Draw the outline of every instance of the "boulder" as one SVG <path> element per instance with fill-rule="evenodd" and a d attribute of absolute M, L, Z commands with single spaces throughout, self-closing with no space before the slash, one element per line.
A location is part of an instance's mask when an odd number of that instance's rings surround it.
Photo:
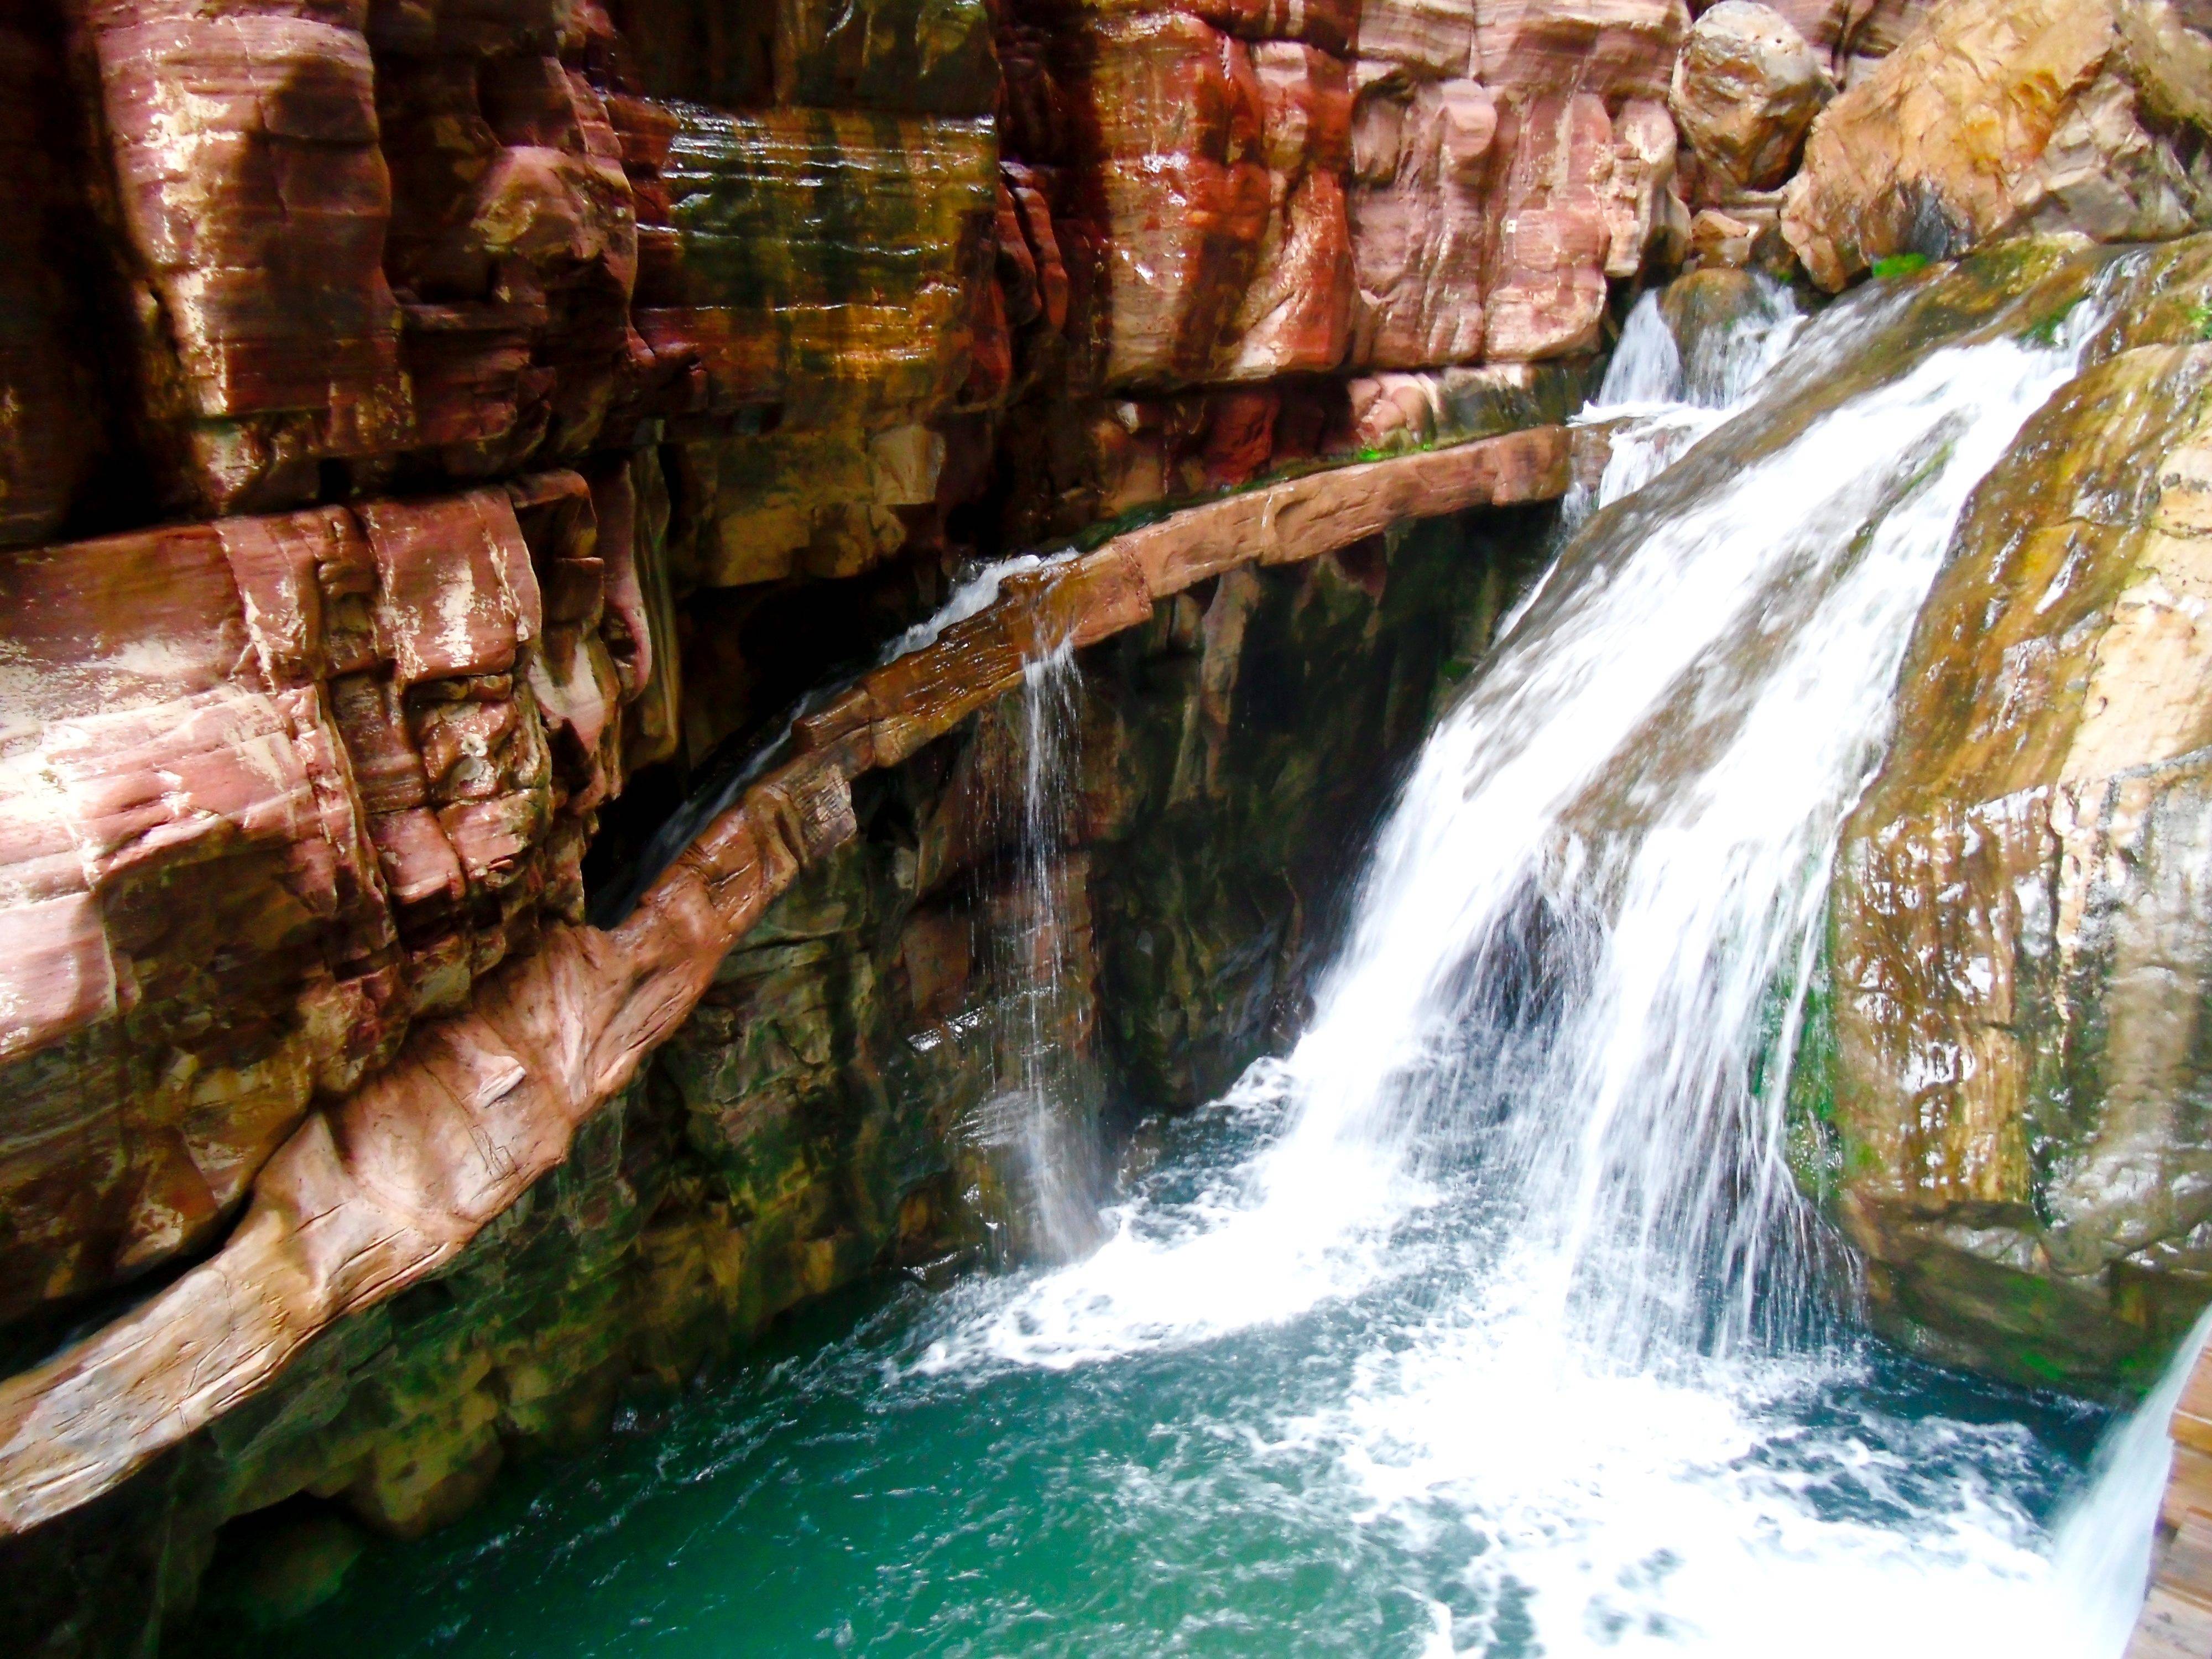
<path fill-rule="evenodd" d="M 1668 107 L 1701 163 L 1732 187 L 1765 190 L 1783 184 L 1793 168 L 1807 129 L 1835 90 L 1826 66 L 1790 21 L 1756 0 L 1723 0 L 1698 18 L 1674 65 Z"/>
<path fill-rule="evenodd" d="M 2146 1385 L 2212 1290 L 2212 1035 L 2202 1016 L 2212 992 L 2212 937 L 2203 901 L 2212 859 L 2212 356 L 2198 319 L 2212 283 L 2212 244 L 2200 237 L 2140 264 L 2122 287 L 2090 368 L 2036 415 L 1973 498 L 1920 619 L 1903 674 L 1894 750 L 1844 831 L 1831 906 L 1830 992 L 1805 1068 L 1836 1214 L 1867 1257 L 1876 1322 L 1935 1359 L 2095 1395 Z"/>
<path fill-rule="evenodd" d="M 2212 39 L 2164 0 L 1959 0 L 1932 11 L 1904 44 L 1826 108 L 1814 124 L 1783 215 L 1783 233 L 1814 280 L 1833 291 L 1882 258 L 1905 254 L 1944 258 L 2017 231 L 2075 232 L 2104 242 L 2168 239 L 2212 222 L 2212 107 L 2203 90 Z"/>

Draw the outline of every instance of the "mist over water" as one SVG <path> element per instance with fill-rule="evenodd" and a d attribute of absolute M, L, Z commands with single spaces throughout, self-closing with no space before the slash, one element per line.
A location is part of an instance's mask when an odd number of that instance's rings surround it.
<path fill-rule="evenodd" d="M 1583 524 L 1407 778 L 1362 878 L 1348 933 L 1297 1046 L 1168 1132 L 1161 1158 L 1104 1216 L 1104 1242 L 1078 1260 L 822 1314 L 732 1387 L 497 1502 L 487 1517 L 416 1551 L 404 1594 L 349 1592 L 337 1618 L 349 1652 L 1163 1654 L 1894 1656 L 2116 1659 L 2140 1591 L 2171 1404 L 2154 1400 L 2090 1462 L 2098 1413 L 1935 1371 L 1864 1338 L 1785 1160 L 1786 1070 L 1838 829 L 1880 760 L 1906 635 L 1969 492 L 2072 367 L 2083 327 L 1930 348 L 1889 338 L 1898 297 L 1871 291 L 1806 323 L 1776 293 L 1726 342 L 1686 366 L 1649 303 L 1632 317 L 1594 418 L 1613 423 L 1613 460 Z M 1822 398 L 1823 376 L 1878 346 L 1894 369 Z"/>

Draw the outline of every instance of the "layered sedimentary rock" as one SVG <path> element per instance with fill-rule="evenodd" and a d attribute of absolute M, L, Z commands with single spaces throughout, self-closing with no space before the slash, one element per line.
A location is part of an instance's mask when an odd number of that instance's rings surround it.
<path fill-rule="evenodd" d="M 2212 1212 L 2200 1009 L 2212 971 L 2201 896 L 2208 869 L 2206 569 L 2212 351 L 2201 340 L 2210 249 L 2198 238 L 2133 264 L 2087 370 L 2035 417 L 1976 495 L 1916 634 L 1903 682 L 1895 752 L 1845 830 L 1831 908 L 1830 994 L 1808 1071 L 1826 1126 L 1836 1212 L 1869 1259 L 1874 1310 L 1888 1328 L 1930 1355 L 2034 1382 L 2097 1390 L 2145 1382 L 2205 1298 L 2203 1229 Z"/>
<path fill-rule="evenodd" d="M 1325 474 L 1182 514 L 1050 573 L 925 649 L 871 676 L 799 733 L 799 756 L 749 791 L 611 932 L 562 926 L 478 987 L 465 1015 L 418 1029 L 395 1063 L 293 1137 L 260 1176 L 252 1207 L 216 1259 L 80 1348 L 9 1384 L 0 1455 L 12 1528 L 77 1508 L 130 1468 L 204 1425 L 222 1472 L 172 1523 L 197 1530 L 303 1489 L 343 1497 L 362 1518 L 402 1532 L 431 1523 L 482 1486 L 506 1437 L 556 1439 L 605 1407 L 620 1365 L 675 1370 L 800 1295 L 853 1277 L 902 1237 L 921 1249 L 946 1226 L 947 1136 L 923 1105 L 958 1106 L 963 1008 L 988 989 L 944 904 L 970 871 L 987 878 L 994 835 L 969 806 L 895 813 L 864 836 L 851 781 L 872 767 L 914 763 L 900 788 L 945 789 L 962 772 L 928 748 L 1019 683 L 1024 659 L 1051 639 L 1085 644 L 1174 608 L 1139 653 L 1198 654 L 1190 714 L 1170 721 L 1132 702 L 1090 720 L 1079 835 L 1119 843 L 1164 813 L 1202 816 L 1237 789 L 1238 660 L 1281 625 L 1370 629 L 1392 557 L 1378 543 L 1298 580 L 1316 597 L 1285 610 L 1238 567 L 1308 562 L 1412 518 L 1557 494 L 1566 483 L 1565 435 L 1554 428 Z M 625 1288 L 575 1304 L 556 1293 L 477 1328 L 447 1320 L 391 1355 L 358 1318 L 410 1284 L 454 1267 L 495 1287 L 504 1254 L 465 1255 L 468 1243 L 569 1155 L 578 1129 L 672 1036 L 664 1074 L 702 1169 L 661 1227 L 612 1240 Z M 1109 1035 L 1146 1077 L 1188 1087 L 1251 1050 L 1280 958 L 1239 947 L 1249 890 L 1212 898 L 1203 861 L 1174 860 L 1186 891 L 1156 890 L 1170 860 L 1133 845 L 1097 930 L 1127 966 L 1103 970 L 1133 986 Z M 1510 558 L 1460 599 L 1475 636 L 1410 590 L 1394 627 L 1419 633 L 1405 691 L 1318 684 L 1308 703 L 1411 738 L 1435 684 L 1418 665 L 1474 648 L 1503 604 Z M 896 1046 L 824 1049 L 827 995 L 846 1010 L 878 1006 L 939 1034 L 907 1045 L 906 1087 L 893 1111 L 879 1072 Z M 826 1133 L 840 1156 L 882 1159 L 846 1200 L 776 1173 Z M 1343 731 L 1346 771 L 1269 766 L 1291 795 L 1348 788 L 1378 738 L 1358 722 Z M 601 1224 L 558 1197 L 610 1165 L 596 1152 L 547 1198 L 556 1234 L 638 1225 L 629 1200 Z M 608 1257 L 551 1244 L 556 1281 L 607 1285 Z M 916 852 L 899 858 L 849 849 L 903 823 L 921 826 Z M 1297 815 L 1256 806 L 1291 860 Z M 633 1092 L 617 1124 L 659 1118 Z M 1260 907 L 1279 929 L 1298 907 L 1281 897 Z M 1172 596 L 1219 578 L 1203 605 Z M 1210 1001 L 1183 988 L 1224 973 Z M 1356 651 L 1337 672 L 1364 683 Z"/>
<path fill-rule="evenodd" d="M 586 843 L 627 774 L 665 761 L 655 792 L 819 672 L 909 618 L 978 542 L 1054 532 L 1350 453 L 1453 441 L 1565 414 L 1597 334 L 1589 307 L 1531 352 L 1577 354 L 1542 382 L 1407 378 L 1480 356 L 1490 216 L 1517 202 L 1537 242 L 1559 188 L 1579 191 L 1575 249 L 1633 275 L 1644 240 L 1615 179 L 1605 228 L 1589 228 L 1607 101 L 1661 86 L 1678 14 L 1645 7 L 1501 21 L 1502 42 L 1547 40 L 1541 73 L 1482 62 L 1469 14 L 1440 64 L 1377 33 L 1384 75 L 1444 73 L 1453 137 L 1390 170 L 1415 257 L 1379 309 L 1359 296 L 1349 201 L 1361 23 L 1350 9 L 1104 7 L 993 21 L 983 7 L 781 8 L 755 27 L 695 4 L 89 0 L 0 18 L 23 255 L 5 274 L 5 532 L 18 604 L 8 764 L 22 846 L 12 881 L 6 1258 L 10 1345 L 33 1351 L 54 1321 L 220 1235 L 269 1154 L 316 1102 L 341 1098 L 388 1062 L 415 1019 L 459 1009 L 476 981 L 577 908 Z M 1505 88 L 1503 119 L 1574 104 L 1571 157 L 1546 138 L 1484 149 L 1485 72 Z M 799 586 L 891 572 L 830 629 Z M 88 495 L 85 466 L 106 454 L 130 491 Z M 1352 380 L 1354 356 L 1400 377 Z M 1578 266 L 1577 305 L 1605 283 Z"/>
<path fill-rule="evenodd" d="M 313 1097 L 340 1095 L 392 1054 L 412 1018 L 463 1006 L 475 979 L 533 939 L 542 918 L 580 914 L 580 860 L 593 815 L 653 742 L 625 728 L 626 710 L 666 697 L 665 623 L 648 605 L 629 461 L 615 460 L 592 479 L 561 471 L 453 495 L 218 520 L 0 556 L 11 622 L 4 759 L 13 834 L 7 863 L 0 1200 L 6 1206 L 4 1316 L 102 1288 L 199 1243 L 222 1223 Z"/>
<path fill-rule="evenodd" d="M 1933 10 L 1917 32 L 1826 111 L 1814 127 L 1783 216 L 1784 233 L 1816 283 L 1834 290 L 1881 258 L 1906 254 L 1942 258 L 2019 230 L 2076 231 L 2106 242 L 2172 238 L 2212 221 L 2212 160 L 2208 160 L 2212 37 L 2164 0 L 1966 0 Z"/>
<path fill-rule="evenodd" d="M 1503 9 L 1480 19 L 1455 9 L 1382 5 L 1363 13 L 1359 100 L 1355 115 L 1354 242 L 1365 309 L 1358 360 L 1384 369 L 1488 359 L 1521 362 L 1590 349 L 1611 274 L 1633 274 L 1651 252 L 1674 161 L 1674 128 L 1658 101 L 1689 18 L 1680 8 L 1662 4 Z"/>
<path fill-rule="evenodd" d="M 312 495 L 320 460 L 377 453 L 404 443 L 412 414 L 399 364 L 399 313 L 381 263 L 392 198 L 362 3 L 200 5 L 83 0 L 74 18 L 97 74 L 112 198 L 136 291 L 148 417 L 176 440 L 179 490 L 210 507 L 284 504 Z"/>

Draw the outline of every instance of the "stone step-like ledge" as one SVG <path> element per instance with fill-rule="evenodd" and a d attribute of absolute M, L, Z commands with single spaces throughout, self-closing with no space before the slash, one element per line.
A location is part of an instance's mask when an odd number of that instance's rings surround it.
<path fill-rule="evenodd" d="M 1318 473 L 1201 505 L 1117 538 L 1092 553 L 1009 580 L 997 602 L 923 648 L 868 674 L 804 726 L 797 756 L 755 784 L 654 881 L 629 917 L 611 929 L 566 926 L 482 983 L 466 1012 L 414 1030 L 397 1059 L 338 1107 L 310 1117 L 260 1172 L 246 1212 L 220 1252 L 144 1304 L 38 1367 L 0 1382 L 0 1537 L 23 1532 L 94 1498 L 270 1383 L 304 1346 L 337 1321 L 432 1275 L 567 1154 L 577 1128 L 689 1015 L 728 951 L 795 876 L 855 834 L 849 784 L 860 772 L 896 763 L 1020 683 L 1024 662 L 1046 647 L 1090 645 L 1147 619 L 1156 601 L 1237 566 L 1310 560 L 1415 519 L 1559 497 L 1570 483 L 1568 432 L 1551 426 Z"/>

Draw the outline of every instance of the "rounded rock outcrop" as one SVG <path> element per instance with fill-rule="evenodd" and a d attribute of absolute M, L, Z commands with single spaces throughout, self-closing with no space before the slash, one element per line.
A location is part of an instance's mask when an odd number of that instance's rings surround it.
<path fill-rule="evenodd" d="M 1835 92 L 1835 83 L 1820 58 L 1791 22 L 1757 0 L 1723 0 L 1697 19 L 1674 67 L 1669 105 L 1677 123 L 1705 166 L 1736 189 L 1770 190 L 1788 179 L 1812 122 Z"/>

